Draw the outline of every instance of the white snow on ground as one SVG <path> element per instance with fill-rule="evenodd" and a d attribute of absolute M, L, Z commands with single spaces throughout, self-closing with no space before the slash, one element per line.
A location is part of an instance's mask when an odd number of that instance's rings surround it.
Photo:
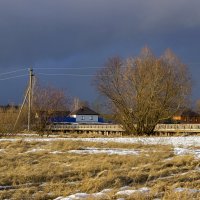
<path fill-rule="evenodd" d="M 11 188 L 13 187 L 11 186 L 0 186 L 0 190 L 12 189 Z"/>
<path fill-rule="evenodd" d="M 198 171 L 200 171 L 200 167 L 198 167 L 194 168 Z"/>
<path fill-rule="evenodd" d="M 65 152 L 57 151 L 53 151 L 49 153 L 54 154 L 61 154 Z"/>
<path fill-rule="evenodd" d="M 112 189 L 105 189 L 101 191 L 101 192 L 89 194 L 85 193 L 78 193 L 70 195 L 66 197 L 58 197 L 55 199 L 53 200 L 83 200 L 92 197 L 98 199 L 102 199 L 108 197 L 107 193 L 112 192 Z M 118 192 L 117 192 L 114 194 L 118 197 L 122 196 L 126 197 L 131 195 L 134 193 L 148 194 L 150 191 L 151 190 L 147 187 L 143 187 L 138 189 L 132 189 L 128 186 L 127 186 L 120 188 Z M 184 192 L 195 193 L 199 193 L 200 191 L 200 190 L 196 189 L 184 188 L 179 187 L 174 189 L 175 192 Z M 119 198 L 116 200 L 124 200 L 124 198 Z"/>
<path fill-rule="evenodd" d="M 71 140 L 87 141 L 92 142 L 101 142 L 106 143 L 110 142 L 125 143 L 133 143 L 150 144 L 154 144 L 159 145 L 157 144 L 164 145 L 172 145 L 176 147 L 177 146 L 186 146 L 184 147 L 191 146 L 200 146 L 200 136 L 195 136 L 193 137 L 144 137 L 126 138 L 71 138 Z M 70 141 L 70 138 L 69 139 Z"/>
<path fill-rule="evenodd" d="M 200 159 L 200 149 L 192 149 L 189 147 L 200 147 L 200 136 L 196 136 L 192 137 L 146 137 L 124 138 L 25 138 L 22 140 L 29 142 L 35 141 L 42 142 L 64 141 L 71 141 L 69 140 L 76 141 L 97 142 L 101 142 L 106 143 L 110 142 L 125 143 L 131 143 L 152 144 L 159 144 L 163 145 L 167 144 L 175 146 L 174 147 L 174 154 L 177 155 L 182 155 L 191 154 L 195 155 L 196 158 Z M 128 149 L 106 148 L 86 148 L 84 149 L 74 150 L 68 151 L 69 153 L 86 154 L 96 154 L 105 153 L 110 155 L 114 154 L 121 155 L 137 155 L 141 152 L 137 150 Z M 18 141 L 23 139 L 10 138 L 8 139 L 0 139 L 0 142 L 7 141 Z M 41 151 L 45 151 L 45 149 L 33 149 L 26 152 L 27 153 L 33 153 Z M 53 151 L 52 154 L 66 153 L 68 152 Z M 4 150 L 4 149 L 0 149 L 0 153 L 6 152 Z"/>
<path fill-rule="evenodd" d="M 139 155 L 140 151 L 138 150 L 114 148 L 93 148 L 87 147 L 87 148 L 75 150 L 72 150 L 68 151 L 69 153 L 84 154 L 100 154 L 102 153 L 110 155 Z M 200 149 L 188 149 L 186 148 L 174 147 L 174 154 L 177 155 L 186 155 L 190 154 L 194 155 L 197 159 L 200 159 Z M 173 158 L 168 159 L 169 160 Z"/>
<path fill-rule="evenodd" d="M 55 199 L 53 200 L 83 200 L 87 198 L 92 197 L 98 199 L 102 199 L 108 197 L 110 197 L 106 194 L 112 191 L 112 189 L 105 189 L 101 191 L 101 192 L 89 194 L 85 193 L 78 193 L 70 195 L 66 197 L 58 197 Z M 131 189 L 127 189 L 131 187 L 126 186 L 121 188 L 120 188 L 118 192 L 114 195 L 119 196 L 129 196 L 135 192 L 144 193 L 144 194 L 150 192 L 150 189 L 146 187 L 140 188 L 136 190 Z M 117 200 L 121 200 L 124 198 L 120 198 Z"/>
<path fill-rule="evenodd" d="M 100 199 L 108 197 L 106 193 L 110 192 L 111 191 L 113 190 L 111 189 L 105 189 L 101 191 L 101 192 L 89 194 L 85 193 L 78 193 L 70 195 L 66 197 L 58 197 L 55 199 L 53 200 L 80 200 L 85 199 L 91 197 L 95 198 Z"/>
<path fill-rule="evenodd" d="M 69 153 L 84 154 L 102 154 L 102 153 L 110 155 L 138 155 L 139 153 L 139 151 L 137 150 L 124 149 L 114 148 L 89 148 L 89 147 L 84 149 L 78 150 L 72 150 L 68 151 Z"/>
<path fill-rule="evenodd" d="M 181 188 L 175 188 L 174 191 L 177 192 L 184 192 L 195 193 L 199 193 L 200 191 L 200 190 L 196 189 L 183 188 L 179 187 Z"/>
<path fill-rule="evenodd" d="M 32 149 L 28 151 L 24 152 L 27 153 L 33 153 L 41 151 L 45 151 L 45 149 L 41 149 L 37 148 L 39 149 Z"/>
<path fill-rule="evenodd" d="M 36 153 L 42 151 L 46 151 L 52 154 L 72 153 L 81 154 L 99 154 L 118 155 L 140 155 L 138 154 L 142 151 L 138 150 L 131 149 L 115 148 L 97 148 L 85 147 L 87 148 L 80 149 L 70 150 L 66 152 L 58 151 L 50 151 L 51 150 L 45 149 L 36 148 L 25 152 L 26 153 Z M 174 147 L 174 154 L 179 156 L 180 155 L 187 155 L 191 154 L 193 155 L 198 159 L 200 159 L 200 149 L 192 149 L 188 147 L 189 148 Z M 0 149 L 0 153 L 5 153 L 5 151 L 4 149 Z M 170 159 L 165 159 L 166 162 L 171 159 L 173 158 L 168 158 Z"/>
<path fill-rule="evenodd" d="M 193 149 L 181 148 L 177 147 L 175 148 L 174 149 L 174 154 L 177 155 L 182 155 L 193 154 L 196 158 L 200 159 L 200 149 Z"/>
<path fill-rule="evenodd" d="M 120 191 L 115 194 L 118 195 L 124 195 L 129 196 L 134 193 L 138 191 L 136 190 L 123 190 L 125 191 Z"/>
<path fill-rule="evenodd" d="M 5 149 L 0 149 L 0 153 L 5 153 Z"/>
<path fill-rule="evenodd" d="M 117 192 L 116 195 L 122 195 L 129 196 L 134 193 L 138 192 L 142 193 L 146 193 L 150 192 L 150 189 L 146 187 L 142 187 L 142 188 L 135 190 L 137 189 L 133 190 L 135 189 L 124 189 L 126 190 L 119 189 L 121 190 Z"/>
<path fill-rule="evenodd" d="M 187 137 L 136 137 L 124 138 L 126 137 L 120 138 L 28 138 L 18 139 L 14 138 L 4 139 L 0 139 L 0 143 L 2 141 L 20 141 L 18 140 L 31 141 L 45 142 L 51 141 L 49 142 L 58 141 L 69 141 L 71 140 L 76 141 L 80 141 L 99 142 L 108 143 L 108 142 L 127 143 L 132 143 L 151 144 L 170 145 L 172 145 L 176 147 L 181 146 L 187 147 L 190 146 L 200 146 L 200 136 L 189 136 Z"/>
<path fill-rule="evenodd" d="M 125 186 L 123 187 L 122 187 L 118 190 L 122 191 L 127 190 L 132 188 L 129 186 Z"/>
<path fill-rule="evenodd" d="M 193 154 L 195 157 L 200 159 L 200 149 L 192 149 L 188 147 L 200 147 L 200 136 L 192 136 L 188 137 L 147 137 L 117 138 L 30 138 L 16 139 L 18 138 L 0 139 L 0 142 L 7 141 L 19 141 L 21 140 L 29 142 L 35 141 L 42 142 L 66 141 L 79 141 L 94 142 L 109 143 L 107 142 L 128 143 L 133 143 L 148 144 L 173 145 L 174 147 L 174 153 L 177 155 Z M 129 155 L 136 155 L 140 152 L 136 150 L 124 149 L 111 149 L 85 148 L 87 149 L 79 150 L 71 150 L 70 153 L 89 154 L 105 153 L 108 154 Z M 43 151 L 46 149 L 32 149 L 32 150 L 25 152 L 28 153 L 34 153 L 39 151 Z M 61 152 L 55 151 L 49 153 L 56 154 L 61 153 L 65 153 L 67 152 Z M 0 149 L 0 152 L 4 152 L 4 151 Z"/>

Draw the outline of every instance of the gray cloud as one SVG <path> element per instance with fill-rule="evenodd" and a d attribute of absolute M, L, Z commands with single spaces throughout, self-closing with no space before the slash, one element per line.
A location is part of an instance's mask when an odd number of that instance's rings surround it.
<path fill-rule="evenodd" d="M 106 58 L 114 54 L 119 54 L 124 56 L 136 54 L 146 44 L 150 45 L 156 53 L 160 53 L 166 48 L 171 48 L 186 62 L 198 62 L 200 49 L 199 45 L 200 21 L 200 14 L 199 9 L 200 5 L 200 1 L 196 0 L 170 0 L 166 1 L 154 0 L 73 0 L 34 0 L 30 1 L 24 0 L 0 0 L 0 71 L 13 66 L 47 65 L 51 64 L 56 65 L 62 64 L 98 66 L 102 64 Z M 193 66 L 189 69 L 196 74 L 198 70 L 198 66 Z"/>
<path fill-rule="evenodd" d="M 199 28 L 200 22 L 200 14 L 198 10 L 200 2 L 195 0 L 191 1 L 181 0 L 172 1 L 172 0 L 167 1 L 153 0 L 148 1 L 144 0 L 127 0 L 123 1 L 119 0 L 82 0 L 70 0 L 59 0 L 27 1 L 23 0 L 13 1 L 6 0 L 0 2 L 0 42 L 1 62 L 6 63 L 33 63 L 39 60 L 52 59 L 64 59 L 69 56 L 87 51 L 93 51 L 93 49 L 103 49 L 120 41 L 126 41 L 130 40 L 133 42 L 139 38 L 141 34 L 148 38 L 150 35 L 167 34 L 174 33 L 178 30 Z"/>

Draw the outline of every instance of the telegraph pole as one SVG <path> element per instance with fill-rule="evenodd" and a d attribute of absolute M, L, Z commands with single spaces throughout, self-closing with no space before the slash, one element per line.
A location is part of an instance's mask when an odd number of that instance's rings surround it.
<path fill-rule="evenodd" d="M 29 70 L 29 87 L 28 91 L 29 90 L 28 105 L 28 131 L 30 131 L 31 121 L 31 114 L 32 100 L 32 92 L 33 78 L 34 74 L 33 76 L 33 70 L 31 67 Z"/>

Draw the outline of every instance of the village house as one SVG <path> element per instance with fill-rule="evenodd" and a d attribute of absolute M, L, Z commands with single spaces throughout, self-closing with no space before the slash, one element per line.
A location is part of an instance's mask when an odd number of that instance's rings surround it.
<path fill-rule="evenodd" d="M 79 110 L 74 111 L 68 115 L 72 118 L 73 118 L 77 119 L 75 121 L 78 123 L 98 123 L 100 118 L 99 119 L 99 114 L 96 112 L 87 107 L 82 107 L 78 109 Z"/>
<path fill-rule="evenodd" d="M 200 114 L 197 113 L 189 109 L 187 110 L 186 110 L 176 114 L 177 115 L 173 116 L 173 120 L 179 123 L 195 124 L 199 124 L 200 122 Z"/>
<path fill-rule="evenodd" d="M 91 109 L 87 107 L 82 107 L 70 113 L 69 111 L 49 111 L 51 112 L 45 111 L 37 111 L 35 117 L 36 119 L 40 121 L 40 120 L 45 121 L 48 123 L 101 123 L 103 122 L 103 118 L 101 118 L 99 114 Z"/>

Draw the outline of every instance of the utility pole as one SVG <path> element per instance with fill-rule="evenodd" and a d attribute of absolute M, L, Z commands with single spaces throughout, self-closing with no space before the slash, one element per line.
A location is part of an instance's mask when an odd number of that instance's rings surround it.
<path fill-rule="evenodd" d="M 30 131 L 31 121 L 31 114 L 32 100 L 32 89 L 33 77 L 34 75 L 33 74 L 33 70 L 31 67 L 29 70 L 29 90 L 28 88 L 29 92 L 28 105 L 28 131 Z"/>

